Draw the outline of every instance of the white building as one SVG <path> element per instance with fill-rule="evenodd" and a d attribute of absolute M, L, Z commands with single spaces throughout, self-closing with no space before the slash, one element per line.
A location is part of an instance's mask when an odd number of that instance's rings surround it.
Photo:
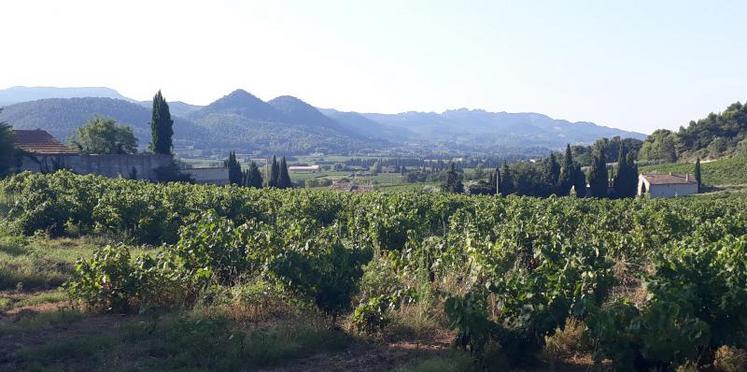
<path fill-rule="evenodd" d="M 320 171 L 320 166 L 318 165 L 295 165 L 291 166 L 288 166 L 288 170 L 289 172 L 298 173 L 304 172 L 315 173 Z"/>
<path fill-rule="evenodd" d="M 698 183 L 694 178 L 688 174 L 673 174 L 671 173 L 667 175 L 663 174 L 643 174 L 639 175 L 638 190 L 638 196 L 645 195 L 655 198 L 666 198 L 696 194 L 698 191 Z"/>

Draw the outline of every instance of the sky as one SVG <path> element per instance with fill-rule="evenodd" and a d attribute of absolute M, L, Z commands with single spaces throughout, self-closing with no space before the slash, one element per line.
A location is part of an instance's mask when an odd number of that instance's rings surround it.
<path fill-rule="evenodd" d="M 659 128 L 673 129 L 747 98 L 747 34 L 744 22 L 747 10 L 745 1 L 631 0 L 622 1 L 378 0 L 318 0 L 214 1 L 2 0 L 0 8 L 0 89 L 15 86 L 107 86 L 131 98 L 147 100 L 160 88 L 167 99 L 205 105 L 240 87 L 265 100 L 287 93 L 320 107 L 363 112 L 443 111 L 462 107 L 492 111 L 537 112 L 561 119 L 584 121 L 647 133 Z"/>

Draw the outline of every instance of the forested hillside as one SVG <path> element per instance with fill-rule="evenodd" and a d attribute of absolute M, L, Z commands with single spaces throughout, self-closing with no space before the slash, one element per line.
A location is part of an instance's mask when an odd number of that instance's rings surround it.
<path fill-rule="evenodd" d="M 698 157 L 703 158 L 716 158 L 734 153 L 740 148 L 747 147 L 747 107 L 739 102 L 730 105 L 721 113 L 711 113 L 705 118 L 690 122 L 687 126 L 683 126 L 677 131 L 671 131 L 663 129 L 655 131 L 645 141 L 640 152 L 639 160 L 674 162 L 680 160 L 694 159 Z"/>

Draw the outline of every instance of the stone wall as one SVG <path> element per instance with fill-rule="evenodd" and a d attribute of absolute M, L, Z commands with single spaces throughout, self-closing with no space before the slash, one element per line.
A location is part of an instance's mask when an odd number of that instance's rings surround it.
<path fill-rule="evenodd" d="M 182 169 L 181 172 L 189 174 L 196 183 L 205 184 L 227 185 L 230 182 L 229 177 L 229 170 L 225 167 L 219 167 L 215 168 L 192 168 Z"/>
<path fill-rule="evenodd" d="M 36 155 L 24 157 L 20 170 L 49 173 L 61 169 L 67 169 L 78 174 L 95 174 L 113 178 L 117 177 L 155 180 L 155 174 L 154 169 L 167 166 L 174 161 L 171 155 L 153 154 L 115 155 L 95 155 L 74 154 L 70 155 Z"/>

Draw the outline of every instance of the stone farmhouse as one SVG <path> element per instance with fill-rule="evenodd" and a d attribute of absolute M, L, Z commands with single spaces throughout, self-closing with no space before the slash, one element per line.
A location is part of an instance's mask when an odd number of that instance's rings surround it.
<path fill-rule="evenodd" d="M 648 196 L 654 198 L 667 198 L 690 195 L 698 193 L 698 183 L 691 175 L 687 174 L 643 174 L 639 175 L 638 192 L 638 196 Z"/>

